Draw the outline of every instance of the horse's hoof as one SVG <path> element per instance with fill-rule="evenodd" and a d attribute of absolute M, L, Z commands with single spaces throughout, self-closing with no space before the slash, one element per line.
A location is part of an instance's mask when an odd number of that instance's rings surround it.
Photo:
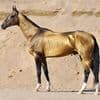
<path fill-rule="evenodd" d="M 39 89 L 35 89 L 35 92 L 39 92 Z"/>
<path fill-rule="evenodd" d="M 78 91 L 77 94 L 83 94 L 83 91 Z"/>
<path fill-rule="evenodd" d="M 50 92 L 51 91 L 50 88 L 45 90 L 47 91 L 45 92 Z"/>
<path fill-rule="evenodd" d="M 35 87 L 35 92 L 39 92 L 39 90 L 41 86 L 41 84 L 37 84 L 36 89 Z"/>
<path fill-rule="evenodd" d="M 99 93 L 97 92 L 95 92 L 94 95 L 99 95 Z"/>
<path fill-rule="evenodd" d="M 35 92 L 39 92 L 39 88 L 35 88 L 34 91 Z"/>
<path fill-rule="evenodd" d="M 50 92 L 50 87 L 51 83 L 49 82 L 47 82 L 46 92 Z"/>

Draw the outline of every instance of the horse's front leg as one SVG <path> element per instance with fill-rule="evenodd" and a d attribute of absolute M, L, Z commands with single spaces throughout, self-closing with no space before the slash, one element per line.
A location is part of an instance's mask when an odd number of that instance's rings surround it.
<path fill-rule="evenodd" d="M 43 56 L 42 61 L 42 65 L 44 72 L 47 82 L 47 84 L 46 91 L 50 91 L 50 84 L 51 86 L 50 81 L 48 70 L 47 63 L 45 56 L 44 58 Z"/>
<path fill-rule="evenodd" d="M 41 56 L 37 55 L 35 57 L 36 68 L 37 74 L 37 84 L 35 90 L 38 91 L 39 91 L 39 90 L 41 86 Z"/>

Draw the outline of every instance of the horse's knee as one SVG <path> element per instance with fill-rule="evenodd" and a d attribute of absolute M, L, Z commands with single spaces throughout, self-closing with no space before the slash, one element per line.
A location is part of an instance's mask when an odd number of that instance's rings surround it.
<path fill-rule="evenodd" d="M 44 73 L 47 74 L 48 74 L 48 72 L 47 68 L 44 68 Z M 45 66 L 44 65 L 44 67 L 45 67 Z"/>
<path fill-rule="evenodd" d="M 39 70 L 37 70 L 37 74 L 40 75 L 41 75 L 41 71 Z"/>
<path fill-rule="evenodd" d="M 37 73 L 38 83 L 41 83 L 41 71 L 37 71 Z"/>
<path fill-rule="evenodd" d="M 86 76 L 90 74 L 90 70 L 89 69 L 85 69 L 84 72 L 84 73 Z"/>
<path fill-rule="evenodd" d="M 85 69 L 84 72 L 85 77 L 88 77 L 90 73 L 90 70 L 89 69 Z"/>
<path fill-rule="evenodd" d="M 48 72 L 47 66 L 43 66 L 44 73 L 47 80 L 48 81 L 50 81 L 49 77 Z"/>

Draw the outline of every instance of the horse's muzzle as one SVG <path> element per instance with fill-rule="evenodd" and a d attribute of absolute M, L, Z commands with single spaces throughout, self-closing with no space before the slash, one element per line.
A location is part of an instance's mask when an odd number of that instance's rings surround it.
<path fill-rule="evenodd" d="M 6 27 L 3 23 L 1 26 L 2 29 L 6 29 Z"/>

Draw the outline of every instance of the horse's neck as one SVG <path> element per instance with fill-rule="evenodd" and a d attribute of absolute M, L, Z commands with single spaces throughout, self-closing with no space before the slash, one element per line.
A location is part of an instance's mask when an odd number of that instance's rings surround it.
<path fill-rule="evenodd" d="M 23 33 L 28 40 L 34 36 L 37 32 L 39 29 L 40 28 L 36 26 L 34 22 L 34 24 L 29 21 L 28 18 L 24 18 L 26 17 L 21 14 L 19 14 L 20 25 L 19 23 L 19 25 Z"/>

